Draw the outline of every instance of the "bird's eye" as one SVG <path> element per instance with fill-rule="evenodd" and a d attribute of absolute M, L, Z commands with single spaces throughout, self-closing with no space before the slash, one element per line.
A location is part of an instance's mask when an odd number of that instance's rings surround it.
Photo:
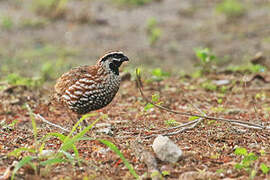
<path fill-rule="evenodd" d="M 113 57 L 116 58 L 119 56 L 116 54 L 114 54 Z"/>

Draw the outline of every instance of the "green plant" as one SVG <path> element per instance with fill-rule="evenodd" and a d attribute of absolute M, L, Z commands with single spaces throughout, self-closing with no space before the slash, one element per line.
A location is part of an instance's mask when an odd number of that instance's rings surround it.
<path fill-rule="evenodd" d="M 45 167 L 46 170 L 50 166 L 62 163 L 70 163 L 74 166 L 77 162 L 80 166 L 81 161 L 83 161 L 79 156 L 79 152 L 76 146 L 76 142 L 83 140 L 95 140 L 95 139 L 88 137 L 83 136 L 101 119 L 107 117 L 107 115 L 104 115 L 98 118 L 88 126 L 78 133 L 74 134 L 76 130 L 85 118 L 97 116 L 96 113 L 87 114 L 82 117 L 72 128 L 72 129 L 67 136 L 63 134 L 54 132 L 48 133 L 39 140 L 38 139 L 38 130 L 35 119 L 34 115 L 30 107 L 26 105 L 30 115 L 31 120 L 34 139 L 34 145 L 27 147 L 21 147 L 16 149 L 9 154 L 9 156 L 13 156 L 18 157 L 23 153 L 23 158 L 16 164 L 12 173 L 11 179 L 14 179 L 15 175 L 19 169 L 26 165 L 30 165 L 34 170 L 36 175 L 40 175 L 41 168 Z M 107 140 L 99 139 L 99 141 L 107 146 L 112 150 L 118 155 L 119 155 L 130 172 L 137 180 L 138 176 L 133 168 L 125 158 L 118 148 L 114 144 Z M 52 138 L 52 137 L 60 140 L 62 144 L 59 149 L 55 151 L 49 150 L 44 150 L 46 143 L 48 139 Z M 71 149 L 74 153 L 74 155 L 70 154 Z"/>
<path fill-rule="evenodd" d="M 90 116 L 96 116 L 96 114 L 89 114 L 85 115 L 75 124 L 70 133 L 66 136 L 62 134 L 58 133 L 49 133 L 44 136 L 41 140 L 37 140 L 38 130 L 36 124 L 34 115 L 32 111 L 27 104 L 27 108 L 30 114 L 34 139 L 34 143 L 33 146 L 17 148 L 8 155 L 18 157 L 23 153 L 28 155 L 23 157 L 15 167 L 12 173 L 11 179 L 13 179 L 17 171 L 22 167 L 28 164 L 34 169 L 36 175 L 39 175 L 41 167 L 46 167 L 55 164 L 68 162 L 74 164 L 76 162 L 80 163 L 80 159 L 78 151 L 75 143 L 80 140 L 89 139 L 93 140 L 90 138 L 82 138 L 94 125 L 100 118 L 97 118 L 93 123 L 88 126 L 82 131 L 75 135 L 73 134 L 81 122 L 86 118 Z M 61 147 L 56 151 L 50 151 L 49 155 L 44 155 L 44 148 L 47 140 L 52 137 L 58 138 L 62 143 Z M 72 148 L 74 152 L 75 157 L 67 151 L 71 150 Z"/>
<path fill-rule="evenodd" d="M 153 1 L 154 0 L 114 0 L 116 3 L 130 5 L 144 5 L 149 3 Z"/>
<path fill-rule="evenodd" d="M 239 169 L 245 168 L 249 168 L 252 163 L 259 158 L 253 153 L 248 153 L 246 149 L 247 148 L 243 148 L 239 147 L 237 149 L 236 147 L 234 154 L 237 155 L 242 156 L 243 158 L 241 162 L 235 165 L 236 168 Z"/>
<path fill-rule="evenodd" d="M 41 68 L 41 77 L 44 81 L 56 79 L 59 75 L 59 72 L 61 72 L 61 70 L 67 70 L 71 68 L 71 65 L 66 63 L 62 58 L 60 58 L 53 62 L 49 61 L 44 63 Z"/>
<path fill-rule="evenodd" d="M 256 175 L 257 171 L 253 168 L 253 166 L 258 158 L 254 153 L 248 153 L 246 149 L 244 148 L 239 147 L 237 148 L 236 148 L 234 153 L 239 156 L 242 156 L 242 158 L 241 162 L 236 164 L 235 167 L 235 168 L 240 170 L 243 169 L 250 173 L 250 178 L 253 179 Z M 266 174 L 269 172 L 270 168 L 263 163 L 261 163 L 260 168 L 263 173 Z"/>
<path fill-rule="evenodd" d="M 49 18 L 54 19 L 62 17 L 65 15 L 67 8 L 67 4 L 68 0 L 34 0 L 32 4 L 33 6 L 34 11 L 39 14 Z"/>
<path fill-rule="evenodd" d="M 263 163 L 261 163 L 260 166 L 261 171 L 265 174 L 268 174 L 269 170 L 270 172 L 270 167 Z"/>
<path fill-rule="evenodd" d="M 24 19 L 21 21 L 21 25 L 20 26 L 24 28 L 42 28 L 46 26 L 49 22 L 45 19 L 40 18 L 36 19 L 32 19 L 28 18 L 29 19 Z"/>
<path fill-rule="evenodd" d="M 159 94 L 156 94 L 152 95 L 152 102 L 159 105 L 163 102 L 159 102 L 159 98 L 160 98 Z M 149 111 L 149 110 L 154 108 L 154 105 L 149 103 L 148 102 L 144 108 L 144 111 Z"/>
<path fill-rule="evenodd" d="M 21 85 L 29 87 L 38 87 L 42 85 L 43 81 L 39 78 L 31 78 L 23 77 L 15 73 L 12 73 L 10 74 L 5 78 L 8 83 L 8 84 L 15 85 Z"/>
<path fill-rule="evenodd" d="M 224 0 L 218 4 L 216 8 L 216 11 L 220 13 L 222 13 L 226 15 L 226 17 L 230 17 L 229 18 L 242 16 L 245 12 L 246 9 L 245 8 L 243 4 L 237 0 Z"/>
<path fill-rule="evenodd" d="M 167 127 L 168 126 L 172 127 L 178 125 L 179 125 L 179 121 L 178 123 L 177 121 L 173 119 L 168 119 L 170 120 L 165 120 L 164 123 Z"/>
<path fill-rule="evenodd" d="M 163 176 L 170 176 L 171 172 L 170 174 L 170 171 L 167 171 L 165 170 L 161 172 Z"/>
<path fill-rule="evenodd" d="M 264 72 L 266 71 L 266 67 L 263 66 L 259 64 L 255 64 L 247 63 L 249 64 L 238 66 L 228 66 L 227 69 L 229 71 L 235 72 L 246 73 L 255 73 Z"/>
<path fill-rule="evenodd" d="M 195 48 L 194 50 L 197 58 L 198 58 L 199 61 L 198 64 L 196 64 L 200 69 L 202 73 L 209 72 L 215 69 L 218 61 L 217 57 L 207 48 Z"/>
<path fill-rule="evenodd" d="M 1 26 L 3 29 L 10 30 L 13 26 L 14 24 L 12 18 L 9 16 L 2 16 L 1 19 Z"/>
<path fill-rule="evenodd" d="M 210 81 L 206 81 L 201 84 L 202 88 L 203 88 L 208 91 L 216 91 L 218 88 L 218 86 L 214 84 Z"/>
<path fill-rule="evenodd" d="M 157 82 L 161 81 L 170 76 L 170 73 L 164 71 L 160 68 L 156 68 L 151 71 L 151 76 L 148 80 L 147 78 L 147 82 L 151 82 L 155 81 Z"/>
<path fill-rule="evenodd" d="M 111 142 L 106 140 L 100 139 L 99 141 L 104 144 L 117 154 L 121 159 L 124 163 L 125 165 L 129 170 L 132 175 L 137 179 L 139 179 L 139 177 L 134 169 L 130 163 L 126 160 L 124 156 L 116 146 Z"/>
<path fill-rule="evenodd" d="M 148 39 L 151 46 L 155 44 L 156 44 L 156 43 L 160 38 L 162 34 L 162 32 L 160 28 L 159 28 L 157 24 L 157 20 L 155 18 L 151 18 L 147 20 L 147 29 L 146 27 Z"/>

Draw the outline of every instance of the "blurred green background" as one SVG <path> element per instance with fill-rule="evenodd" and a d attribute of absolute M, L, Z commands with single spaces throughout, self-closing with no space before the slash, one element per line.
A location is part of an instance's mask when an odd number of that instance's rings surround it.
<path fill-rule="evenodd" d="M 188 0 L 22 0 L 0 0 L 0 80 L 12 73 L 30 77 L 41 77 L 46 81 L 53 80 L 62 73 L 75 66 L 85 64 L 91 65 L 106 52 L 112 50 L 120 50 L 129 56 L 131 60 L 127 68 L 131 69 L 138 66 L 148 69 L 162 68 L 166 71 L 181 72 L 189 72 L 199 60 L 197 48 L 206 48 L 217 57 L 219 67 L 244 64 L 252 58 L 257 52 L 262 52 L 269 60 L 270 52 L 270 2 L 266 0 Z"/>

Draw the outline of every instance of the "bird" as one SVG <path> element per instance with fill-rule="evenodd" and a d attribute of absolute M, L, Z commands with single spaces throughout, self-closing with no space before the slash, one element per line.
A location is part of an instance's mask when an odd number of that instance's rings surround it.
<path fill-rule="evenodd" d="M 76 114 L 79 119 L 83 115 L 95 110 L 98 110 L 108 105 L 114 98 L 119 89 L 121 79 L 119 73 L 119 68 L 124 61 L 129 61 L 129 59 L 123 52 L 119 51 L 111 51 L 102 56 L 97 62 L 96 64 L 91 66 L 89 65 L 80 66 L 72 69 L 62 75 L 56 82 L 54 89 L 54 99 L 62 105 L 70 110 Z"/>

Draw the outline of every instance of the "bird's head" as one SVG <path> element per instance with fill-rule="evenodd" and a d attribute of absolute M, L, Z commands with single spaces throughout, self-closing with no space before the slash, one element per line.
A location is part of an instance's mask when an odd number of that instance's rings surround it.
<path fill-rule="evenodd" d="M 123 52 L 118 51 L 115 51 L 107 53 L 104 56 L 99 59 L 98 64 L 107 70 L 112 71 L 114 74 L 119 75 L 119 68 L 124 61 L 129 61 L 128 57 L 123 54 Z"/>

